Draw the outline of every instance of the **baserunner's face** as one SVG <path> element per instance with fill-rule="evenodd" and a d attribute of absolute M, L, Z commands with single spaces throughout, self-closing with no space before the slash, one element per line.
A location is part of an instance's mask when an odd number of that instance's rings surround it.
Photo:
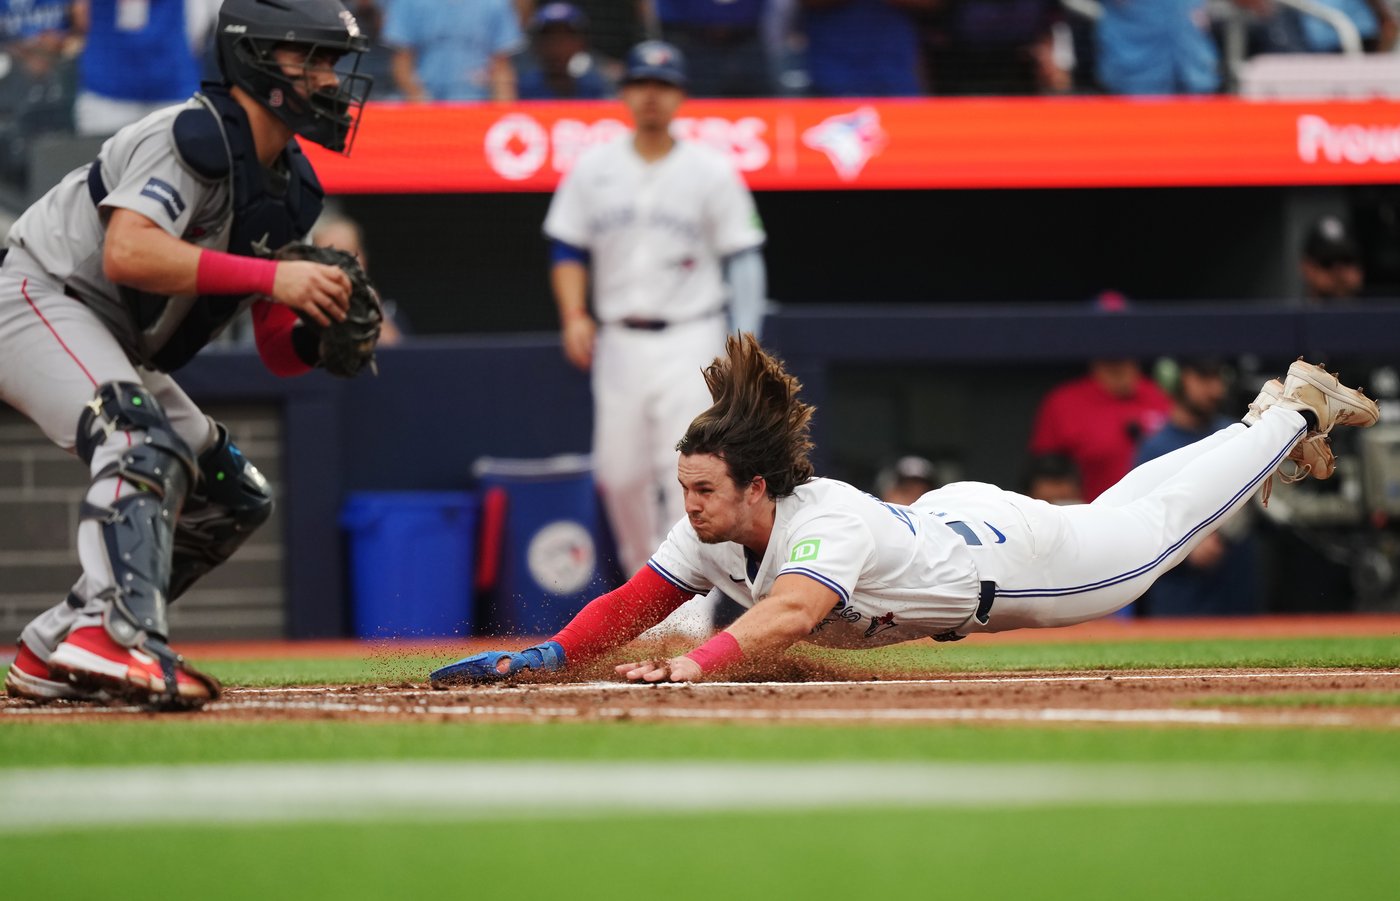
<path fill-rule="evenodd" d="M 293 80 L 299 95 L 308 98 L 314 93 L 325 91 L 335 91 L 339 86 L 339 78 L 334 67 L 339 57 L 336 52 L 322 47 L 311 53 L 309 48 L 286 44 L 273 50 L 273 56 L 286 75 Z"/>
<path fill-rule="evenodd" d="M 747 532 L 753 520 L 756 494 L 762 492 L 752 483 L 741 487 L 734 482 L 723 459 L 711 454 L 682 454 L 678 463 L 678 478 L 683 490 L 686 515 L 700 540 L 709 544 L 740 540 Z"/>

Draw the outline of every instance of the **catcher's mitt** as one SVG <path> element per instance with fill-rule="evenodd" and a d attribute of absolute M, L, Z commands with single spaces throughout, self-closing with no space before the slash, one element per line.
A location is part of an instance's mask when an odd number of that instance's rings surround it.
<path fill-rule="evenodd" d="M 351 282 L 351 293 L 346 319 L 323 327 L 302 316 L 304 324 L 318 333 L 319 363 L 332 375 L 344 378 L 354 377 L 367 367 L 377 374 L 374 353 L 384 317 L 382 303 L 376 290 L 354 256 L 342 250 L 302 243 L 292 243 L 281 248 L 275 255 L 276 260 L 305 260 L 335 266 L 343 270 Z"/>

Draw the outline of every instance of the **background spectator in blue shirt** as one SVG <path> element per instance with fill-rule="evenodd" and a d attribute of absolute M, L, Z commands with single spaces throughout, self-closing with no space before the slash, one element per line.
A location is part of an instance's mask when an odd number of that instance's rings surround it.
<path fill-rule="evenodd" d="M 808 41 L 807 62 L 812 94 L 819 96 L 916 96 L 924 93 L 918 30 L 913 13 L 931 10 L 937 5 L 937 0 L 802 0 L 804 28 Z"/>
<path fill-rule="evenodd" d="M 589 47 L 587 16 L 573 4 L 562 2 L 551 2 L 539 8 L 530 21 L 531 53 L 521 55 L 519 62 L 518 84 L 520 99 L 601 99 L 613 96 L 613 86 L 605 76 Z"/>
<path fill-rule="evenodd" d="M 70 34 L 70 18 L 71 0 L 0 0 L 0 52 L 9 58 L 10 66 L 0 78 L 7 78 L 12 74 L 40 79 L 53 70 L 61 57 Z"/>
<path fill-rule="evenodd" d="M 0 0 L 0 180 L 22 187 L 28 179 L 29 139 L 39 132 L 71 130 L 75 64 L 73 60 L 75 41 L 70 30 L 70 1 L 66 0 Z"/>
<path fill-rule="evenodd" d="M 1102 16 L 1097 23 L 1097 74 L 1101 86 L 1110 93 L 1136 95 L 1217 92 L 1221 85 L 1219 52 L 1213 37 L 1205 0 L 1104 0 Z"/>
<path fill-rule="evenodd" d="M 493 100 L 507 102 L 516 99 L 515 69 L 509 57 L 524 48 L 518 15 L 511 0 L 394 0 L 386 6 L 382 42 L 394 48 L 393 73 L 400 92 L 409 101 L 448 100 Z"/>
<path fill-rule="evenodd" d="M 688 95 L 695 97 L 757 97 L 772 94 L 772 72 L 762 33 L 764 18 L 769 8 L 769 0 L 641 0 L 646 6 L 644 16 L 658 28 L 663 39 L 678 48 L 686 59 L 688 74 Z"/>
<path fill-rule="evenodd" d="M 204 39 L 217 16 L 218 0 L 80 0 L 73 5 L 76 30 L 86 32 L 79 68 L 79 91 L 74 110 L 75 127 L 80 135 L 108 135 L 154 111 L 189 98 L 199 87 Z"/>
<path fill-rule="evenodd" d="M 1357 28 L 1365 48 L 1370 52 L 1388 51 L 1396 47 L 1397 23 L 1394 10 L 1383 0 L 1313 0 L 1321 5 L 1332 8 L 1345 14 Z M 1301 41 L 1301 49 L 1307 52 L 1332 53 L 1341 51 L 1340 39 L 1335 28 L 1323 19 L 1290 9 L 1289 13 L 1297 20 Z"/>

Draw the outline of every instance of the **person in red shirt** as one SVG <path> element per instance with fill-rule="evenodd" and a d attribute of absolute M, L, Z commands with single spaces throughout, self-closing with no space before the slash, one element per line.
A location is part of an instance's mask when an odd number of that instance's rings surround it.
<path fill-rule="evenodd" d="M 1130 471 L 1138 445 L 1164 423 L 1172 405 L 1168 396 L 1131 360 L 1097 359 L 1090 362 L 1088 374 L 1055 387 L 1046 395 L 1037 412 L 1029 447 L 1031 455 L 1062 453 L 1074 461 L 1080 472 L 1084 500 L 1089 503 Z"/>

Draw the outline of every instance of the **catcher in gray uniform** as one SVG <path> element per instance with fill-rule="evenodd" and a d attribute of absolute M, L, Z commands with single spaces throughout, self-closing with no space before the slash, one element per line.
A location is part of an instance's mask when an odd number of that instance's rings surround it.
<path fill-rule="evenodd" d="M 378 299 L 340 266 L 271 251 L 303 240 L 322 209 L 322 190 L 293 135 L 348 153 L 370 82 L 356 70 L 368 45 L 353 17 L 338 0 L 225 0 L 217 23 L 221 83 L 206 83 L 196 96 L 123 129 L 103 145 L 96 161 L 71 172 L 22 216 L 9 233 L 0 278 L 0 398 L 28 416 L 59 446 L 74 451 L 90 469 L 92 482 L 81 507 L 77 538 L 82 574 L 66 598 L 27 625 L 5 682 L 9 694 L 38 701 L 114 696 L 160 707 L 197 707 L 218 696 L 220 688 L 168 647 L 167 604 L 231 555 L 272 512 L 267 483 L 231 442 L 226 429 L 203 414 L 170 376 L 243 310 L 252 307 L 260 355 L 277 375 L 299 374 L 321 364 L 345 376 L 361 367 L 322 359 L 350 319 L 353 346 L 372 359 Z"/>

